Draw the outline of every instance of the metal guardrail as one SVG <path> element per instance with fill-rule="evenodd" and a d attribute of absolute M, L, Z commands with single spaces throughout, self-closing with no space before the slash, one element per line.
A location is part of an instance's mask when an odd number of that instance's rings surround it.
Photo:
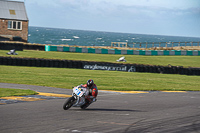
<path fill-rule="evenodd" d="M 162 47 L 179 47 L 194 46 L 199 46 L 200 42 L 137 42 L 133 43 L 125 42 L 111 42 L 111 47 L 118 47 L 133 48 L 147 48 Z"/>

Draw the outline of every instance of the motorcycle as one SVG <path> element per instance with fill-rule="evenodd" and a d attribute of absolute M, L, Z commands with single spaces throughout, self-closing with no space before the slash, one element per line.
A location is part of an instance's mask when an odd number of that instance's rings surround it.
<path fill-rule="evenodd" d="M 74 87 L 73 88 L 72 97 L 69 97 L 64 104 L 63 107 L 64 110 L 67 110 L 73 106 L 74 107 L 80 107 L 82 109 L 86 109 L 91 103 L 96 101 L 96 99 L 91 96 L 88 98 L 93 98 L 92 102 L 90 103 L 88 103 L 86 98 L 84 97 L 88 97 L 89 93 L 89 89 L 86 88 L 81 85 L 78 86 Z"/>

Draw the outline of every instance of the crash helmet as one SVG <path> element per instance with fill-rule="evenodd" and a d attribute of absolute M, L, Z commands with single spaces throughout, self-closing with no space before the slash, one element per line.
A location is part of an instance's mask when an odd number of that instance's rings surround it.
<path fill-rule="evenodd" d="M 90 88 L 94 85 L 94 81 L 91 79 L 90 78 L 87 82 L 87 86 Z"/>

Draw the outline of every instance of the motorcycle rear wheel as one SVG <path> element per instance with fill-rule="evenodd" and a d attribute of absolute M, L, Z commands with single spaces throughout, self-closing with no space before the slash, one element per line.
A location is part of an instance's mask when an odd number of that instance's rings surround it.
<path fill-rule="evenodd" d="M 67 110 L 72 106 L 75 99 L 74 97 L 71 97 L 67 99 L 63 106 L 63 109 L 66 110 Z"/>
<path fill-rule="evenodd" d="M 85 109 L 91 104 L 87 99 L 85 104 L 81 106 L 81 109 Z"/>

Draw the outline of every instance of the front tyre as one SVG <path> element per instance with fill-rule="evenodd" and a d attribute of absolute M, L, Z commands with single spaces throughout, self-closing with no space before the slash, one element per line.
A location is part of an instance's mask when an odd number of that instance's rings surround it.
<path fill-rule="evenodd" d="M 75 99 L 74 97 L 71 97 L 67 99 L 63 106 L 63 109 L 66 110 L 67 110 L 72 106 Z"/>

